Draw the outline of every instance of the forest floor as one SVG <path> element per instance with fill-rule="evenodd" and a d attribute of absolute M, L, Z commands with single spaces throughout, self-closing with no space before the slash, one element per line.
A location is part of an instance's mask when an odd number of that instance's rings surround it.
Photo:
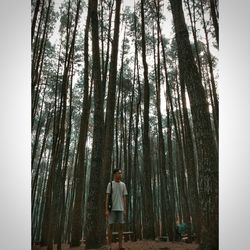
<path fill-rule="evenodd" d="M 123 244 L 126 250 L 196 250 L 198 246 L 198 245 L 194 243 L 176 242 L 152 241 L 154 240 L 139 240 L 135 242 L 129 241 L 128 241 Z M 62 250 L 85 250 L 84 246 L 69 248 L 71 247 L 67 244 L 63 244 L 62 246 Z M 47 250 L 47 247 L 33 246 L 32 245 L 32 250 Z M 112 250 L 118 250 L 118 243 L 113 243 L 112 246 Z M 98 249 L 99 250 L 108 250 L 108 246 L 104 246 Z M 56 245 L 54 245 L 54 250 L 56 250 Z"/>

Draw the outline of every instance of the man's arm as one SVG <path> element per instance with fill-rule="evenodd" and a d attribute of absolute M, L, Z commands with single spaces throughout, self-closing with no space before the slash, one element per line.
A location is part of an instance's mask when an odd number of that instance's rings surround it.
<path fill-rule="evenodd" d="M 107 217 L 109 214 L 108 206 L 109 200 L 109 193 L 106 193 L 105 206 L 105 213 Z"/>
<path fill-rule="evenodd" d="M 112 190 L 111 189 L 111 184 L 109 183 L 106 190 L 106 194 L 105 205 L 105 213 L 107 217 L 109 214 L 109 212 L 108 207 L 110 194 Z"/>
<path fill-rule="evenodd" d="M 127 189 L 125 184 L 124 183 L 123 196 L 124 208 L 124 212 L 126 215 L 127 211 L 127 196 L 128 194 Z"/>
<path fill-rule="evenodd" d="M 123 195 L 124 211 L 125 215 L 127 212 L 127 195 Z"/>
<path fill-rule="evenodd" d="M 106 193 L 105 206 L 105 210 L 108 210 L 109 197 L 109 193 Z"/>

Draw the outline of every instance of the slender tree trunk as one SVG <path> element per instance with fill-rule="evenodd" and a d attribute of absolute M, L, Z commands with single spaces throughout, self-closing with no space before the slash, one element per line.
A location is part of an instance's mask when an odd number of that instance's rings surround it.
<path fill-rule="evenodd" d="M 109 18 L 108 29 L 107 46 L 106 58 L 104 63 L 103 80 L 103 91 L 105 96 L 106 87 L 107 75 L 108 71 L 108 67 L 110 52 L 110 48 L 111 32 L 111 28 L 112 20 L 113 10 L 114 0 L 112 0 L 109 6 Z"/>
<path fill-rule="evenodd" d="M 138 55 L 136 50 L 135 52 L 134 61 L 134 69 L 132 87 L 132 91 L 130 99 L 130 112 L 129 119 L 128 138 L 128 179 L 126 183 L 127 187 L 128 195 L 128 207 L 127 220 L 129 215 L 130 218 L 130 222 L 132 218 L 132 206 L 131 201 L 132 201 L 131 197 L 132 197 L 131 191 L 132 181 L 132 170 L 133 172 L 132 161 L 133 156 L 132 153 L 132 142 L 131 144 L 132 138 L 132 132 L 134 108 L 135 89 L 136 75 L 136 71 Z M 130 227 L 132 226 L 130 225 L 129 225 Z"/>
<path fill-rule="evenodd" d="M 212 88 L 210 79 L 207 65 L 205 65 L 204 74 L 205 75 L 206 73 L 206 78 L 205 83 L 206 83 L 205 85 L 207 89 L 208 87 L 209 96 L 210 102 L 211 102 L 213 122 L 213 127 L 215 132 L 214 133 L 217 144 L 217 149 L 218 147 L 218 133 L 217 135 L 218 129 L 216 131 L 216 127 L 218 128 L 217 122 L 216 122 L 217 120 L 215 108 L 215 105 L 213 97 Z"/>
<path fill-rule="evenodd" d="M 180 188 L 180 195 L 182 204 L 183 216 L 184 222 L 188 224 L 189 225 L 191 224 L 190 219 L 190 212 L 188 200 L 187 187 L 187 183 L 186 176 L 185 171 L 186 173 L 185 162 L 184 146 L 183 137 L 183 130 L 184 132 L 183 126 L 182 115 L 180 101 L 180 97 L 178 85 L 175 87 L 177 93 L 173 95 L 178 97 L 175 100 L 175 104 L 176 110 L 175 114 L 176 114 L 176 126 L 175 130 L 178 135 L 176 136 L 177 138 L 178 143 L 177 144 L 178 148 L 177 153 L 178 151 L 179 161 L 178 168 L 180 179 L 179 178 Z M 188 233 L 190 233 L 190 226 L 188 229 Z"/>
<path fill-rule="evenodd" d="M 124 61 L 124 53 L 125 45 L 125 41 L 123 38 L 122 52 L 121 57 L 121 61 L 120 74 L 118 88 L 118 98 L 116 104 L 116 116 L 115 114 L 116 120 L 115 129 L 116 147 L 116 166 L 120 166 L 121 168 L 120 163 L 121 157 L 118 155 L 120 155 L 119 146 L 119 132 L 118 132 L 121 125 L 119 125 L 119 118 L 121 115 L 119 111 L 123 109 L 119 106 L 122 106 L 121 98 L 122 92 L 123 71 Z"/>
<path fill-rule="evenodd" d="M 40 203 L 39 205 L 40 207 L 38 215 L 38 220 L 36 228 L 34 228 L 34 224 L 32 223 L 32 237 L 32 241 L 40 241 L 41 227 L 41 223 L 42 223 L 44 207 L 45 199 L 45 194 L 47 181 L 48 171 L 50 159 L 50 152 L 47 158 L 48 162 L 45 167 L 43 173 L 43 175 L 39 179 L 41 184 L 41 188 L 40 192 L 37 192 L 37 194 L 35 198 L 36 202 Z M 35 215 L 32 212 L 32 221 L 33 223 L 34 217 Z M 38 198 L 39 196 L 39 200 Z"/>
<path fill-rule="evenodd" d="M 38 14 L 41 1 L 39 0 L 37 0 L 36 3 L 33 17 L 32 22 L 31 34 L 32 36 L 31 35 L 32 40 L 33 40 L 35 29 L 37 18 L 37 16 Z"/>
<path fill-rule="evenodd" d="M 108 91 L 107 104 L 105 122 L 105 129 L 103 161 L 103 165 L 101 173 L 102 177 L 102 190 L 105 190 L 107 184 L 109 179 L 110 173 L 111 164 L 113 148 L 114 140 L 114 117 L 116 98 L 117 73 L 117 60 L 119 40 L 120 15 L 121 0 L 116 0 L 115 24 L 111 55 L 110 70 L 109 82 L 108 87 Z M 101 196 L 103 201 L 105 201 L 105 192 L 102 192 Z M 105 206 L 103 202 L 102 208 L 104 209 Z M 103 222 L 103 226 L 105 224 L 104 217 Z M 104 211 L 103 209 L 103 213 L 105 213 Z"/>
<path fill-rule="evenodd" d="M 216 10 L 219 10 L 216 8 L 216 4 L 215 0 L 210 0 L 210 4 L 211 14 L 212 18 L 215 31 L 216 40 L 219 47 L 219 29 L 218 20 L 216 12 Z"/>
<path fill-rule="evenodd" d="M 34 75 L 34 73 L 35 65 L 37 61 L 38 54 L 39 52 L 40 44 L 42 41 L 41 37 L 43 34 L 43 29 L 42 31 L 43 26 L 43 22 L 45 9 L 45 0 L 43 0 L 39 17 L 39 21 L 37 27 L 38 25 L 36 32 L 36 36 L 33 43 L 33 39 L 32 41 L 32 61 L 31 65 L 32 69 L 32 79 Z M 32 93 L 33 95 L 33 92 Z"/>
<path fill-rule="evenodd" d="M 212 89 L 214 105 L 215 107 L 215 117 L 216 119 L 214 120 L 215 126 L 216 136 L 218 142 L 218 136 L 219 110 L 218 96 L 217 95 L 215 81 L 214 77 L 212 60 L 211 56 L 209 43 L 208 36 L 207 28 L 205 19 L 204 14 L 204 8 L 202 2 L 201 4 L 201 9 L 203 22 L 203 26 L 206 40 L 207 52 L 207 56 L 209 68 L 211 80 Z"/>
<path fill-rule="evenodd" d="M 62 168 L 61 173 L 61 177 L 59 180 L 59 198 L 58 196 L 59 201 L 58 203 L 59 205 L 57 209 L 58 213 L 58 220 L 57 218 L 58 224 L 55 233 L 56 240 L 57 244 L 57 250 L 61 250 L 62 246 L 62 239 L 64 227 L 66 208 L 65 189 L 66 173 L 67 175 L 69 156 L 69 151 L 71 138 L 72 126 L 72 94 L 73 74 L 74 76 L 73 67 L 73 63 L 71 66 L 71 73 L 70 88 L 69 86 L 70 91 L 69 102 L 68 129 L 66 137 L 66 142 L 63 155 L 64 159 L 62 162 L 63 167 Z"/>
<path fill-rule="evenodd" d="M 40 83 L 41 81 L 41 76 L 43 68 L 45 55 L 46 46 L 48 33 L 46 33 L 45 37 L 41 46 L 44 46 L 40 49 L 41 51 L 41 55 L 39 54 L 41 57 L 39 58 L 39 62 L 37 67 L 36 78 L 35 80 L 37 85 L 36 84 L 32 97 L 32 99 L 35 101 L 31 103 L 33 104 L 32 108 L 32 119 L 33 117 L 32 124 L 32 129 L 34 124 L 34 119 L 36 115 L 37 111 L 37 107 L 39 102 L 39 96 L 42 89 L 42 87 Z M 48 79 L 45 84 L 47 85 Z"/>
<path fill-rule="evenodd" d="M 121 86 L 121 82 L 119 79 L 118 94 L 118 98 L 116 104 L 116 108 L 115 125 L 115 147 L 116 151 L 115 156 L 115 165 L 118 166 L 119 166 L 119 119 L 120 103 L 121 89 L 120 84 Z M 120 75 L 122 71 L 121 69 L 120 73 Z"/>
<path fill-rule="evenodd" d="M 141 27 L 142 31 L 142 56 L 144 72 L 144 110 L 143 115 L 144 121 L 143 130 L 143 164 L 145 177 L 144 180 L 145 193 L 147 194 L 147 198 L 143 200 L 145 210 L 143 228 L 143 237 L 146 239 L 155 239 L 154 224 L 153 218 L 152 216 L 153 212 L 153 208 L 151 200 L 152 200 L 151 175 L 151 156 L 150 151 L 149 128 L 149 100 L 150 96 L 149 92 L 148 71 L 148 67 L 146 59 L 146 52 L 145 35 L 144 12 L 144 0 L 141 0 L 141 19 L 142 23 Z"/>
<path fill-rule="evenodd" d="M 133 168 L 134 172 L 133 187 L 133 229 L 135 236 L 135 240 L 137 240 L 139 233 L 140 232 L 136 229 L 138 228 L 137 226 L 139 218 L 138 214 L 137 209 L 139 202 L 137 198 L 138 196 L 138 179 L 137 177 L 139 173 L 138 168 L 139 170 L 138 157 L 138 145 L 139 125 L 140 106 L 141 104 L 141 90 L 140 83 L 139 66 L 138 59 L 136 60 L 137 74 L 138 94 L 136 106 L 136 114 L 135 129 L 134 142 L 135 144 L 134 149 Z M 135 52 L 137 59 L 138 57 L 137 38 L 135 41 Z M 136 26 L 136 16 L 134 16 L 135 28 Z M 135 38 L 136 36 L 136 28 L 135 30 Z"/>
<path fill-rule="evenodd" d="M 169 171 L 169 192 L 167 198 L 168 200 L 169 198 L 169 206 L 170 212 L 168 215 L 168 232 L 170 241 L 173 241 L 175 237 L 175 226 L 176 222 L 175 217 L 175 208 L 174 179 L 173 157 L 172 142 L 171 137 L 172 129 L 172 125 L 170 121 L 170 111 L 171 109 L 172 118 L 175 129 L 176 127 L 176 119 L 173 111 L 173 107 L 171 95 L 170 86 L 168 78 L 168 72 L 167 68 L 165 50 L 161 33 L 160 26 L 161 25 L 158 25 L 160 34 L 162 49 L 163 59 L 163 63 L 165 75 L 166 89 L 166 100 L 167 122 L 167 133 L 168 157 L 167 168 Z"/>
<path fill-rule="evenodd" d="M 82 211 L 84 187 L 84 182 L 86 172 L 84 163 L 85 159 L 85 149 L 87 137 L 90 110 L 91 102 L 91 94 L 89 95 L 89 77 L 88 73 L 89 69 L 88 52 L 88 37 L 90 21 L 90 0 L 88 6 L 88 10 L 86 22 L 84 44 L 84 94 L 83 99 L 81 120 L 77 151 L 77 155 L 75 163 L 75 175 L 76 191 L 74 199 L 74 203 L 72 219 L 72 233 L 71 246 L 80 246 L 80 241 L 82 237 L 82 227 L 83 229 L 82 220 L 83 216 Z"/>
<path fill-rule="evenodd" d="M 127 108 L 126 110 L 127 103 L 126 98 L 124 93 L 123 100 L 123 110 L 122 110 L 124 121 L 122 124 L 122 128 L 123 146 L 123 160 L 124 164 L 125 180 L 126 184 L 128 181 L 128 163 L 127 146 L 128 141 L 127 136 Z"/>
<path fill-rule="evenodd" d="M 91 163 L 91 169 L 89 187 L 89 193 L 87 203 L 87 211 L 85 232 L 86 240 L 86 249 L 93 248 L 97 248 L 101 246 L 105 241 L 105 231 L 100 236 L 100 232 L 98 228 L 103 228 L 103 225 L 99 223 L 100 215 L 104 217 L 103 210 L 103 202 L 101 194 L 102 190 L 100 184 L 102 180 L 100 173 L 102 166 L 102 159 L 103 153 L 102 149 L 103 145 L 104 120 L 103 103 L 103 91 L 101 79 L 101 73 L 100 58 L 98 26 L 97 4 L 98 0 L 92 0 L 90 3 L 91 23 L 92 29 L 92 43 L 93 65 L 94 96 L 94 122 L 93 141 L 93 145 Z"/>
<path fill-rule="evenodd" d="M 161 105 L 160 96 L 161 91 L 161 87 L 160 80 L 161 82 L 160 67 L 160 29 L 159 25 L 160 23 L 160 19 L 159 12 L 160 14 L 159 5 L 157 5 L 157 65 L 156 67 L 155 52 L 155 45 L 154 48 L 154 62 L 155 66 L 156 88 L 156 105 L 157 109 L 158 129 L 158 134 L 159 138 L 158 147 L 158 160 L 160 179 L 161 201 L 161 213 L 162 233 L 163 235 L 167 235 L 167 231 L 166 224 L 167 226 L 166 215 L 167 208 L 166 201 L 166 189 L 167 191 L 166 184 L 167 179 L 166 172 L 166 165 L 165 146 L 164 137 L 163 139 L 162 123 L 161 108 L 160 110 Z M 153 30 L 153 34 L 154 36 L 154 32 Z"/>
<path fill-rule="evenodd" d="M 41 130 L 43 126 L 44 123 L 43 118 L 44 118 L 43 115 L 44 111 L 43 109 L 44 105 L 44 101 L 45 95 L 46 86 L 45 85 L 43 96 L 41 101 L 41 105 L 39 118 L 38 120 L 36 132 L 34 142 L 32 149 L 32 156 L 31 165 L 33 170 L 34 165 L 34 161 L 36 157 L 37 148 L 39 143 L 40 133 L 41 135 Z"/>
<path fill-rule="evenodd" d="M 194 147 L 192 137 L 192 133 L 188 116 L 188 112 L 186 104 L 185 87 L 183 79 L 180 79 L 181 91 L 182 103 L 183 107 L 184 123 L 184 145 L 185 157 L 188 179 L 188 186 L 190 202 L 191 210 L 192 222 L 194 226 L 194 232 L 196 233 L 197 237 L 197 242 L 201 241 L 200 240 L 200 236 L 201 226 L 200 221 L 201 215 L 198 190 L 197 172 L 195 160 Z"/>
<path fill-rule="evenodd" d="M 42 158 L 44 151 L 45 146 L 47 139 L 51 122 L 51 112 L 48 112 L 48 115 L 45 127 L 44 135 L 43 139 L 42 146 L 39 158 L 37 165 L 37 166 L 34 178 L 32 182 L 32 209 L 34 206 L 35 197 L 36 193 L 37 181 L 39 176 L 41 163 Z"/>
<path fill-rule="evenodd" d="M 41 44 L 38 56 L 38 58 L 33 57 L 32 68 L 32 94 L 34 94 L 34 91 L 35 87 L 39 85 L 39 82 L 37 81 L 39 74 L 39 70 L 42 66 L 41 62 L 42 54 L 44 53 L 46 41 L 49 18 L 51 10 L 51 0 L 49 0 L 47 9 L 45 21 Z"/>
<path fill-rule="evenodd" d="M 185 2 L 187 6 L 190 20 L 191 24 L 192 32 L 194 40 L 195 49 L 197 62 L 200 75 L 201 73 L 201 65 L 199 53 L 198 41 L 197 36 L 196 24 L 196 20 L 195 5 L 193 0 L 193 19 L 192 16 L 190 4 L 190 2 L 189 0 L 185 0 Z"/>

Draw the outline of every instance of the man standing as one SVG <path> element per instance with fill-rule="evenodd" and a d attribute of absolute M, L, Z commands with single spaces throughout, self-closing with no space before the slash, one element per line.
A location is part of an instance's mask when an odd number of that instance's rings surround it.
<path fill-rule="evenodd" d="M 113 171 L 113 175 L 114 181 L 112 181 L 112 192 L 111 191 L 111 183 L 108 184 L 106 194 L 106 200 L 105 204 L 106 210 L 106 216 L 108 219 L 109 226 L 108 227 L 108 239 L 109 249 L 111 250 L 112 238 L 112 225 L 114 224 L 118 224 L 119 242 L 119 248 L 120 250 L 124 250 L 125 248 L 124 249 L 122 245 L 123 227 L 124 222 L 125 224 L 124 217 L 126 216 L 127 202 L 127 189 L 125 183 L 121 182 L 122 173 L 120 169 L 114 169 Z M 112 193 L 112 205 L 111 211 L 110 212 L 108 208 L 109 200 L 109 194 Z"/>

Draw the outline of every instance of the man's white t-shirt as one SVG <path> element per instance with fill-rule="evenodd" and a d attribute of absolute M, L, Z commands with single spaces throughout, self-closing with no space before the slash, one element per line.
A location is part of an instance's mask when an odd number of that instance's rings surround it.
<path fill-rule="evenodd" d="M 124 204 L 123 197 L 124 195 L 128 195 L 127 189 L 125 183 L 124 184 L 121 180 L 120 182 L 112 181 L 112 211 L 124 211 Z M 110 194 L 111 188 L 111 183 L 109 182 L 106 193 Z"/>

